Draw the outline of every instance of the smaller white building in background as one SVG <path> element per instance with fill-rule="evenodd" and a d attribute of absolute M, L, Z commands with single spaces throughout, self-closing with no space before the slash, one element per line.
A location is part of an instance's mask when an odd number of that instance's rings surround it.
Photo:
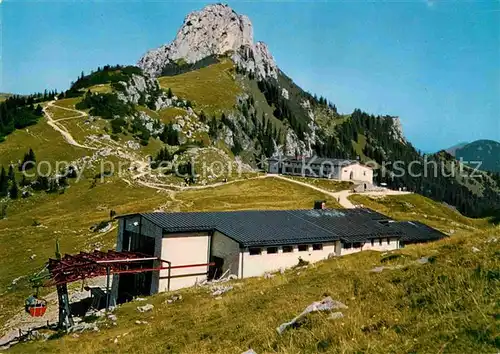
<path fill-rule="evenodd" d="M 284 157 L 273 157 L 268 159 L 268 173 L 275 174 L 293 175 L 307 177 L 326 178 L 344 181 L 365 182 L 369 184 L 373 184 L 373 168 L 362 164 L 358 161 L 354 160 L 335 159 L 327 158 L 320 158 L 315 156 L 306 158 Z"/>
<path fill-rule="evenodd" d="M 147 273 L 115 275 L 113 281 L 114 295 L 126 299 L 134 296 L 145 295 L 187 287 L 228 274 L 241 278 L 260 276 L 265 273 L 298 265 L 299 259 L 312 262 L 365 250 L 388 251 L 401 247 L 402 243 L 425 242 L 445 237 L 442 233 L 419 223 L 407 222 L 396 222 L 381 214 L 369 209 L 312 209 L 308 210 L 249 210 L 245 211 L 135 214 L 119 217 L 119 228 L 116 251 L 131 251 L 158 258 L 150 268 L 157 269 L 168 264 L 168 268 Z"/>

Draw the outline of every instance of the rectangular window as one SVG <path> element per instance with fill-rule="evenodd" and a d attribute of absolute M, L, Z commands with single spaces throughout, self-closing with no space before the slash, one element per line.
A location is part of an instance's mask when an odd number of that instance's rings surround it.
<path fill-rule="evenodd" d="M 278 248 L 276 247 L 268 247 L 267 250 L 267 254 L 273 254 L 278 253 Z"/>
<path fill-rule="evenodd" d="M 313 244 L 313 250 L 323 250 L 323 245 L 321 244 Z"/>
<path fill-rule="evenodd" d="M 353 243 L 353 248 L 361 248 L 361 243 L 360 242 L 357 242 Z"/>
<path fill-rule="evenodd" d="M 252 255 L 260 255 L 261 253 L 261 248 L 250 248 L 249 250 L 249 254 Z"/>
<path fill-rule="evenodd" d="M 390 242 L 390 239 L 388 237 L 387 239 L 387 243 L 389 246 Z"/>
<path fill-rule="evenodd" d="M 371 246 L 374 246 L 374 239 L 371 239 Z"/>
<path fill-rule="evenodd" d="M 350 249 L 352 246 L 352 244 L 350 243 L 344 243 L 343 246 L 344 249 Z"/>
<path fill-rule="evenodd" d="M 304 252 L 302 251 L 308 251 L 308 245 L 298 245 L 298 251 Z"/>
<path fill-rule="evenodd" d="M 283 246 L 283 253 L 289 253 L 293 252 L 293 247 L 291 246 Z"/>
<path fill-rule="evenodd" d="M 382 245 L 382 239 L 379 239 L 379 245 Z"/>

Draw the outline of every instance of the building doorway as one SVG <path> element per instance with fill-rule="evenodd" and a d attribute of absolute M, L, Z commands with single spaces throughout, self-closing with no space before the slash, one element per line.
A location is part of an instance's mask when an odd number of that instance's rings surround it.
<path fill-rule="evenodd" d="M 134 297 L 144 295 L 148 296 L 151 295 L 151 291 L 153 276 L 152 272 L 144 272 L 142 273 L 119 274 L 118 291 L 118 303 L 121 303 L 131 301 Z M 123 251 L 139 252 L 149 256 L 154 256 L 155 244 L 155 239 L 135 232 L 125 231 L 123 239 Z M 147 268 L 152 268 L 155 266 L 154 261 L 151 261 L 144 265 Z"/>
<path fill-rule="evenodd" d="M 216 256 L 212 256 L 211 259 L 211 263 L 214 263 L 214 265 L 209 266 L 208 276 L 208 280 L 212 280 L 222 276 L 223 275 L 223 271 L 224 259 Z"/>

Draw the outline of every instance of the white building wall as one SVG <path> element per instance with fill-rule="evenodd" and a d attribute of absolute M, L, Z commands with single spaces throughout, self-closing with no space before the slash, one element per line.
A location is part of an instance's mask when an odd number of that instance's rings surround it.
<path fill-rule="evenodd" d="M 399 240 L 396 238 L 384 238 L 380 239 L 375 239 L 373 241 L 373 247 L 371 241 L 369 241 L 365 242 L 363 246 L 363 250 L 390 251 L 391 250 L 398 249 L 399 247 Z M 380 240 L 382 241 L 382 244 L 380 244 Z M 389 243 L 386 241 L 389 240 Z"/>
<path fill-rule="evenodd" d="M 313 250 L 312 245 L 308 245 L 308 251 L 298 251 L 298 245 L 293 246 L 293 252 L 283 252 L 283 247 L 278 247 L 278 253 L 267 254 L 267 248 L 261 248 L 261 255 L 250 255 L 248 248 L 241 252 L 241 276 L 244 277 L 260 276 L 267 272 L 277 271 L 281 268 L 288 268 L 297 265 L 299 257 L 306 261 L 315 262 L 328 258 L 329 255 L 336 256 L 336 251 L 340 246 L 340 242 L 336 242 L 332 243 L 325 243 L 322 250 Z"/>
<path fill-rule="evenodd" d="M 188 265 L 193 264 L 205 264 L 209 263 L 210 236 L 208 233 L 191 233 L 189 234 L 174 234 L 165 236 L 162 240 L 162 248 L 161 257 L 163 260 L 170 261 L 172 266 Z M 199 267 L 194 267 L 175 269 L 171 269 L 170 290 L 174 290 L 195 285 L 197 282 L 201 282 L 207 278 L 208 266 L 201 266 Z M 160 270 L 159 292 L 168 291 L 168 270 Z"/>
<path fill-rule="evenodd" d="M 373 183 L 373 170 L 370 168 L 359 164 L 358 162 L 354 164 L 342 167 L 340 175 L 340 179 L 348 181 L 351 180 L 367 182 L 371 184 Z M 352 176 L 350 175 L 352 171 Z"/>
<path fill-rule="evenodd" d="M 363 247 L 358 247 L 344 248 L 344 244 L 342 244 L 342 246 L 340 254 L 342 256 L 350 254 L 359 252 L 363 250 Z"/>
<path fill-rule="evenodd" d="M 213 236 L 212 241 L 212 255 L 224 259 L 224 264 L 222 270 L 224 274 L 228 269 L 230 270 L 229 274 L 233 274 L 239 276 L 240 252 L 240 248 L 239 243 L 226 236 L 220 232 L 216 231 Z"/>
<path fill-rule="evenodd" d="M 346 255 L 362 251 L 370 250 L 379 251 L 389 251 L 394 250 L 399 248 L 399 242 L 397 238 L 382 238 L 380 239 L 374 239 L 372 244 L 371 240 L 361 243 L 360 247 L 344 248 L 344 244 L 342 244 L 340 255 Z"/>

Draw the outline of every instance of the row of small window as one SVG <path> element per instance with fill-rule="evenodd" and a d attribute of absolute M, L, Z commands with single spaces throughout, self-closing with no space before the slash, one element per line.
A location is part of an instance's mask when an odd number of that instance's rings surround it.
<path fill-rule="evenodd" d="M 362 243 L 358 242 L 353 242 L 355 243 L 343 243 L 342 247 L 345 249 L 356 248 L 360 248 L 362 247 Z M 371 246 L 374 246 L 376 241 L 374 240 L 376 239 L 371 239 Z M 382 239 L 378 239 L 379 246 L 380 245 L 384 244 Z M 386 239 L 387 245 L 391 244 L 390 243 L 390 238 Z"/>
<path fill-rule="evenodd" d="M 249 254 L 252 255 L 260 255 L 262 252 L 262 248 L 249 248 Z M 282 252 L 285 253 L 290 253 L 294 252 L 294 246 L 282 246 Z M 298 245 L 297 247 L 299 252 L 304 252 L 309 250 L 309 245 L 304 244 L 302 245 Z M 278 253 L 278 247 L 267 247 L 266 252 L 267 250 L 267 254 L 274 254 Z M 313 243 L 312 248 L 314 251 L 323 250 L 323 245 L 321 244 L 314 244 Z"/>

